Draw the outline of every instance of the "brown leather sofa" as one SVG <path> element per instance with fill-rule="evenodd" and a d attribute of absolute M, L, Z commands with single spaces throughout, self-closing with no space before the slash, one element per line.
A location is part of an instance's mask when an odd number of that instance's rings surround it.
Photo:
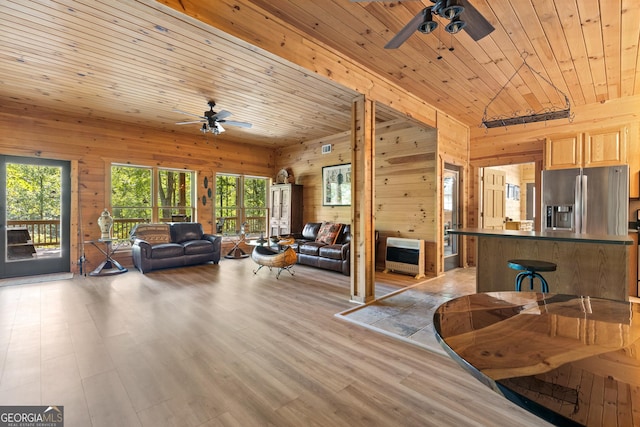
<path fill-rule="evenodd" d="M 134 266 L 144 273 L 157 269 L 192 265 L 210 262 L 218 264 L 221 254 L 221 237 L 204 233 L 201 223 L 187 222 L 178 222 L 174 223 L 148 224 L 138 224 L 132 230 L 129 237 L 132 242 L 132 254 Z"/>
<path fill-rule="evenodd" d="M 351 238 L 350 225 L 343 223 L 334 244 L 329 244 L 318 241 L 318 234 L 323 223 L 318 223 L 310 222 L 305 225 L 301 234 L 294 235 L 295 241 L 291 246 L 297 253 L 297 263 L 334 271 L 340 272 L 345 275 L 350 276 L 350 242 Z"/>

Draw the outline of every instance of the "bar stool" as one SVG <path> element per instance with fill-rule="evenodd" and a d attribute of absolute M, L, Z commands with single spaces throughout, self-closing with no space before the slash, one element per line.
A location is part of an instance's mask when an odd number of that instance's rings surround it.
<path fill-rule="evenodd" d="M 520 270 L 516 277 L 515 286 L 516 291 L 521 291 L 521 286 L 524 279 L 529 277 L 530 281 L 530 289 L 533 290 L 534 282 L 534 278 L 538 278 L 541 283 L 541 289 L 543 293 L 548 293 L 549 289 L 547 281 L 539 272 L 542 271 L 555 271 L 557 267 L 557 264 L 545 261 L 520 259 L 514 259 L 512 260 L 508 260 L 508 267 L 515 270 Z"/>

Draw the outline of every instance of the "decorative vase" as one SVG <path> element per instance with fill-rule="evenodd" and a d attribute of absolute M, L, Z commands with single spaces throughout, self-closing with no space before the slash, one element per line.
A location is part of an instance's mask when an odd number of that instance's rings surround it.
<path fill-rule="evenodd" d="M 101 232 L 101 240 L 111 240 L 111 232 L 113 223 L 113 219 L 108 210 L 105 208 L 101 215 L 98 219 L 98 224 L 100 228 Z"/>

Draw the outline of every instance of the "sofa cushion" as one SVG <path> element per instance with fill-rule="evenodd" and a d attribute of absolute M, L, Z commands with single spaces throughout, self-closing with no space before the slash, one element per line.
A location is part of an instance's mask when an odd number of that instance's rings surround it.
<path fill-rule="evenodd" d="M 190 222 L 192 223 L 171 223 L 170 225 L 172 242 L 177 243 L 182 243 L 188 241 L 194 240 L 198 240 L 202 239 L 204 233 L 201 223 Z"/>
<path fill-rule="evenodd" d="M 162 244 L 154 245 L 152 249 L 151 258 L 156 259 L 160 259 L 184 256 L 184 249 L 183 245 L 178 244 L 174 243 L 166 243 Z"/>
<path fill-rule="evenodd" d="M 184 254 L 187 255 L 201 254 L 205 254 L 213 252 L 213 242 L 206 240 L 193 240 L 191 241 L 183 242 L 182 244 L 184 247 Z"/>
<path fill-rule="evenodd" d="M 327 258 L 339 260 L 342 260 L 342 244 L 337 244 L 335 245 L 329 245 L 323 246 L 319 248 L 319 256 L 323 258 Z"/>
<path fill-rule="evenodd" d="M 316 242 L 325 244 L 330 245 L 334 244 L 339 234 L 343 224 L 328 222 L 324 222 L 319 230 L 316 238 Z"/>
<path fill-rule="evenodd" d="M 298 247 L 298 252 L 301 254 L 317 256 L 319 256 L 319 251 L 322 246 L 325 246 L 325 244 L 316 242 L 308 242 L 303 244 Z"/>
<path fill-rule="evenodd" d="M 139 223 L 131 230 L 130 237 L 132 242 L 136 239 L 140 239 L 145 241 L 152 245 L 156 245 L 171 242 L 171 237 L 169 225 L 164 223 Z"/>
<path fill-rule="evenodd" d="M 312 222 L 305 224 L 305 225 L 302 232 L 302 239 L 305 240 L 315 241 L 322 223 L 313 223 Z"/>

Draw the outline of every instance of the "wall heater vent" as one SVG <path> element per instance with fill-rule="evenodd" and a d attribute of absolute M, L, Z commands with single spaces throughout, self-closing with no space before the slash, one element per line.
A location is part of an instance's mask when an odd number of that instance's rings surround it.
<path fill-rule="evenodd" d="M 424 240 L 418 239 L 397 238 L 389 237 L 387 243 L 384 272 L 392 271 L 411 274 L 417 279 L 421 278 L 425 276 L 425 245 Z"/>
<path fill-rule="evenodd" d="M 330 144 L 325 144 L 327 145 L 322 145 L 321 152 L 323 154 L 327 154 L 331 153 L 332 149 L 332 145 Z"/>

